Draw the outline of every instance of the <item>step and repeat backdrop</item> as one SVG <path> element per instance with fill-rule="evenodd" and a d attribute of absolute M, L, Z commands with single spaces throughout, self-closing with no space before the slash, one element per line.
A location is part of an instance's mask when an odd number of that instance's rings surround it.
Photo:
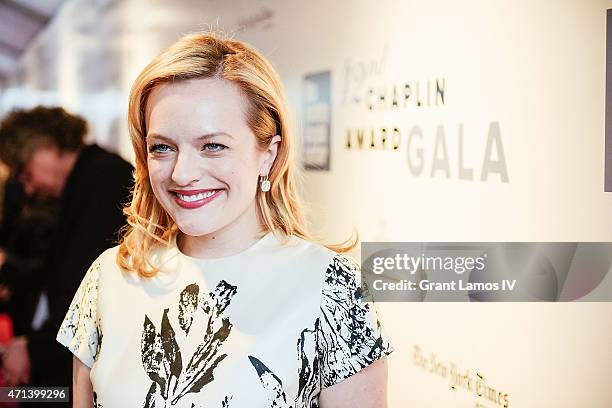
<path fill-rule="evenodd" d="M 305 176 L 304 191 L 313 230 L 333 243 L 346 239 L 356 227 L 363 241 L 430 242 L 565 242 L 612 241 L 612 195 L 605 192 L 606 13 L 612 2 L 603 0 L 411 1 L 252 1 L 222 0 L 158 1 L 67 0 L 48 28 L 37 38 L 0 94 L 0 111 L 41 103 L 60 104 L 87 117 L 92 123 L 91 139 L 133 158 L 125 124 L 128 91 L 136 75 L 153 56 L 186 32 L 213 29 L 253 44 L 271 60 L 283 78 L 298 134 Z M 389 359 L 389 407 L 612 407 L 612 303 L 590 302 L 586 295 L 583 302 L 377 302 L 382 325 L 396 349 Z M 602 273 L 591 289 L 610 284 L 610 273 Z M 570 278 L 580 283 L 580 269 Z M 360 249 L 351 254 L 359 260 Z"/>

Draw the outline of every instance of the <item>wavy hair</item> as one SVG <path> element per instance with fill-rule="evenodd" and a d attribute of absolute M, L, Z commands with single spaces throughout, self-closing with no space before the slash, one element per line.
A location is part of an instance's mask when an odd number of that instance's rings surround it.
<path fill-rule="evenodd" d="M 156 199 L 148 175 L 146 142 L 147 126 L 145 115 L 148 98 L 154 88 L 166 83 L 197 78 L 218 78 L 237 84 L 248 101 L 248 107 L 245 115 L 247 124 L 255 136 L 258 148 L 266 150 L 275 134 L 281 136 L 276 158 L 269 172 L 271 187 L 265 194 L 259 187 L 256 193 L 257 211 L 266 233 L 271 231 L 280 238 L 284 246 L 292 235 L 315 242 L 339 253 L 347 252 L 356 246 L 359 239 L 356 229 L 350 238 L 340 244 L 324 244 L 310 233 L 303 212 L 303 204 L 298 192 L 297 183 L 303 177 L 296 165 L 296 143 L 294 131 L 291 127 L 284 89 L 277 73 L 270 63 L 256 50 L 241 41 L 221 38 L 211 33 L 194 33 L 183 37 L 160 54 L 142 71 L 133 84 L 129 99 L 128 121 L 131 140 L 135 154 L 134 186 L 131 203 L 123 209 L 128 222 L 123 232 L 117 257 L 117 264 L 125 270 L 136 272 L 143 277 L 153 277 L 160 269 L 152 260 L 152 250 L 161 245 L 169 246 L 178 233 L 178 227 Z"/>

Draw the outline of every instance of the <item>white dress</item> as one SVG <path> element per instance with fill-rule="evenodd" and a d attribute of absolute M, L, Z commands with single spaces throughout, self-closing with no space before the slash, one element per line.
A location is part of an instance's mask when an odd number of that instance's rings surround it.
<path fill-rule="evenodd" d="M 270 232 L 240 254 L 214 259 L 197 259 L 181 253 L 174 240 L 171 246 L 155 253 L 165 266 L 154 278 L 144 279 L 121 270 L 115 262 L 118 247 L 108 249 L 97 258 L 88 270 L 71 304 L 56 339 L 89 367 L 96 407 L 154 407 L 219 408 L 316 407 L 320 390 L 339 382 L 394 350 L 382 330 L 372 303 L 361 295 L 359 266 L 351 258 L 297 237 L 292 237 L 289 246 L 282 246 L 275 235 Z"/>

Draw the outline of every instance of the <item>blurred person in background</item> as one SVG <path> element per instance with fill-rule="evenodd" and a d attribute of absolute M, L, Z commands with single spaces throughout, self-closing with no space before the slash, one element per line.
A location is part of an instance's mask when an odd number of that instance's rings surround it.
<path fill-rule="evenodd" d="M 2 208 L 0 223 L 0 312 L 10 315 L 14 335 L 22 335 L 40 327 L 40 318 L 44 317 L 44 309 L 39 309 L 38 318 L 34 319 L 42 289 L 43 276 L 42 272 L 53 242 L 54 229 L 58 213 L 58 199 L 50 197 L 27 196 L 18 180 L 10 177 L 0 184 L 4 193 L 0 201 Z M 0 338 L 5 339 L 4 331 Z"/>
<path fill-rule="evenodd" d="M 28 110 L 15 110 L 7 115 L 0 124 L 0 158 L 9 168 L 12 176 L 19 181 L 27 195 L 59 199 L 59 213 L 49 258 L 45 264 L 42 286 L 48 300 L 48 318 L 39 330 L 15 337 L 2 356 L 3 372 L 9 385 L 71 386 L 71 355 L 55 341 L 55 335 L 84 272 L 100 252 L 114 244 L 118 238 L 118 232 L 125 223 L 122 206 L 129 198 L 132 182 L 133 166 L 115 154 L 107 151 L 95 144 L 85 145 L 84 141 L 88 126 L 83 118 L 69 113 L 59 107 L 39 107 Z"/>

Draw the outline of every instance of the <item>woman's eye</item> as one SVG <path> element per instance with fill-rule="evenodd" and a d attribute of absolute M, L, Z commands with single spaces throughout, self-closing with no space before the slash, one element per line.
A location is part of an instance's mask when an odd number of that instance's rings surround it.
<path fill-rule="evenodd" d="M 163 153 L 167 152 L 171 150 L 170 146 L 163 144 L 155 144 L 150 147 L 149 151 L 153 153 Z"/>
<path fill-rule="evenodd" d="M 208 143 L 204 145 L 204 149 L 210 152 L 217 152 L 222 150 L 226 148 L 226 146 L 216 143 Z"/>

